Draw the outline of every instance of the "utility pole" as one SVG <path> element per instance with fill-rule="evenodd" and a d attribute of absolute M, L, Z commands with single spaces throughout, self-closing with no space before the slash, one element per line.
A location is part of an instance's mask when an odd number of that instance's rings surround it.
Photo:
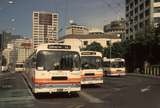
<path fill-rule="evenodd" d="M 0 74 L 2 71 L 2 57 L 3 45 L 3 36 L 4 35 L 0 34 Z"/>
<path fill-rule="evenodd" d="M 111 60 L 111 52 L 112 54 L 111 49 L 111 44 L 112 46 L 111 41 L 110 39 L 109 44 L 109 56 L 110 60 Z M 111 61 L 110 61 L 109 66 L 110 64 L 110 69 L 111 67 Z"/>

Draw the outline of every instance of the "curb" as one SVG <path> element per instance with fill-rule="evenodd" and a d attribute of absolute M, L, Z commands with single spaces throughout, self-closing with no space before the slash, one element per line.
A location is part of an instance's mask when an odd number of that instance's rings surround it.
<path fill-rule="evenodd" d="M 127 73 L 128 76 L 134 76 L 145 77 L 152 78 L 156 78 L 160 79 L 160 76 L 149 75 L 137 73 Z"/>

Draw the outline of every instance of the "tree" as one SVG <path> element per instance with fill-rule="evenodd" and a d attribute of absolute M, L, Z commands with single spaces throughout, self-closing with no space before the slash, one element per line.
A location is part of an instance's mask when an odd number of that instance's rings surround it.
<path fill-rule="evenodd" d="M 85 48 L 81 49 L 84 50 L 95 51 L 102 52 L 103 50 L 103 48 L 100 43 L 96 42 L 94 42 L 92 43 Z"/>
<path fill-rule="evenodd" d="M 103 55 L 106 57 L 109 57 L 110 53 L 110 49 L 111 51 L 111 56 L 112 58 L 116 58 L 120 57 L 121 58 L 125 58 L 126 53 L 127 53 L 129 41 L 125 41 L 121 42 L 113 43 L 113 45 L 111 47 L 105 48 L 104 49 Z"/>

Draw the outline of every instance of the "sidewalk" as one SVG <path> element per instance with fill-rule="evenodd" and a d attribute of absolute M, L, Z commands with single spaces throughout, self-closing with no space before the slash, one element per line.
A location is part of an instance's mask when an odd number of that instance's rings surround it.
<path fill-rule="evenodd" d="M 127 73 L 127 75 L 138 76 L 142 77 L 155 78 L 160 78 L 160 76 L 149 75 L 137 73 Z"/>

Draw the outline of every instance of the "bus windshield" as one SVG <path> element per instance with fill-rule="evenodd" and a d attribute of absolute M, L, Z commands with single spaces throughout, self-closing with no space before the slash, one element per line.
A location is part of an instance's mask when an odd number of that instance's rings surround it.
<path fill-rule="evenodd" d="M 24 67 L 23 64 L 16 64 L 16 68 L 23 68 Z"/>
<path fill-rule="evenodd" d="M 79 70 L 80 64 L 80 57 L 78 53 L 77 52 L 65 51 L 41 51 L 37 53 L 37 65 L 36 63 L 37 68 L 43 68 L 43 70 L 49 70 L 47 71 L 52 70 Z"/>
<path fill-rule="evenodd" d="M 101 57 L 95 56 L 81 56 L 81 63 L 82 69 L 95 69 L 102 68 L 102 61 Z"/>
<path fill-rule="evenodd" d="M 111 62 L 111 65 L 109 61 L 106 62 L 103 62 L 103 66 L 106 67 L 110 67 L 110 66 L 114 68 L 120 68 L 125 66 L 125 63 L 121 61 L 117 62 L 119 61 Z"/>

